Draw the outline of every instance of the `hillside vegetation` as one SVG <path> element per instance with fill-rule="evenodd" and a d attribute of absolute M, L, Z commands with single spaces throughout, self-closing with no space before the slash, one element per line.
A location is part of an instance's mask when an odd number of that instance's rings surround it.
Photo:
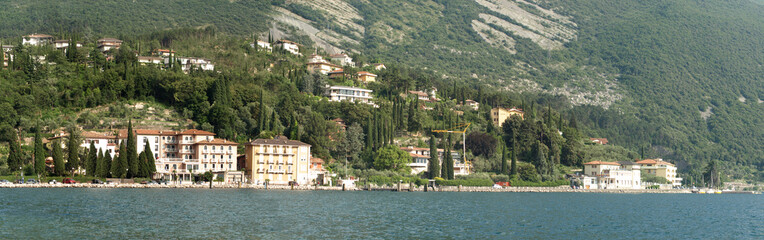
<path fill-rule="evenodd" d="M 124 36 L 155 33 L 159 30 L 187 27 L 213 26 L 212 31 L 243 37 L 257 36 L 262 39 L 271 34 L 297 41 L 309 47 L 317 45 L 331 53 L 344 51 L 359 53 L 358 57 L 426 69 L 445 81 L 434 82 L 439 89 L 464 88 L 459 95 L 482 101 L 481 89 L 493 88 L 541 96 L 540 104 L 550 104 L 567 116 L 574 116 L 585 134 L 592 137 L 604 137 L 635 152 L 644 149 L 646 157 L 660 157 L 677 163 L 682 171 L 696 175 L 701 167 L 711 160 L 721 160 L 736 178 L 764 178 L 764 104 L 764 6 L 757 0 L 708 1 L 696 0 L 666 2 L 656 1 L 619 2 L 582 0 L 563 1 L 559 0 L 516 1 L 502 0 L 330 1 L 329 5 L 314 1 L 60 1 L 54 2 L 13 0 L 0 10 L 0 33 L 5 42 L 19 41 L 18 36 L 36 32 L 63 35 L 73 31 L 90 40 L 104 36 Z M 261 70 L 265 60 L 231 61 L 226 58 L 245 59 L 252 57 L 231 50 L 246 45 L 246 41 L 231 40 L 230 44 L 182 45 L 182 38 L 171 46 L 153 37 L 161 45 L 215 59 L 248 72 Z M 234 47 L 217 51 L 189 49 L 207 49 L 216 45 Z M 488 102 L 495 105 L 508 102 Z"/>

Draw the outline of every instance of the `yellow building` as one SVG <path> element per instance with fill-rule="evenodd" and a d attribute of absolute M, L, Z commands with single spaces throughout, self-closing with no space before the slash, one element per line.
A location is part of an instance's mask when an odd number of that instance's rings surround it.
<path fill-rule="evenodd" d="M 377 75 L 369 72 L 363 71 L 361 71 L 357 73 L 358 75 L 358 79 L 363 82 L 372 82 L 376 81 L 376 79 Z"/>
<path fill-rule="evenodd" d="M 284 136 L 280 136 L 275 139 L 257 139 L 245 144 L 245 167 L 246 175 L 252 183 L 259 184 L 267 180 L 272 184 L 287 184 L 291 181 L 295 181 L 301 185 L 307 185 L 309 182 L 309 172 L 311 155 L 310 150 L 311 145 L 295 140 L 290 140 Z"/>
<path fill-rule="evenodd" d="M 645 170 L 645 173 L 665 178 L 674 186 L 681 186 L 682 178 L 678 177 L 677 172 L 677 168 L 673 163 L 666 162 L 661 159 L 645 159 L 635 163 L 642 165 L 640 169 Z"/>
<path fill-rule="evenodd" d="M 495 125 L 501 127 L 504 122 L 505 122 L 507 118 L 511 117 L 513 115 L 519 115 L 521 119 L 524 117 L 524 113 L 522 109 L 514 108 L 506 109 L 508 108 L 504 108 L 498 107 L 500 108 L 495 108 L 491 109 L 491 114 L 494 126 Z"/>

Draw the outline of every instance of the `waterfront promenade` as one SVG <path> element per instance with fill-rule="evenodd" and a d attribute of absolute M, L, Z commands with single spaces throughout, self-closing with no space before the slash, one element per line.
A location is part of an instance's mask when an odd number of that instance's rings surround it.
<path fill-rule="evenodd" d="M 569 192 L 592 193 L 691 193 L 690 189 L 572 189 L 569 187 L 508 187 L 501 188 L 483 187 L 439 186 L 434 188 L 429 188 L 428 192 L 537 192 L 541 193 L 546 192 Z M 103 184 L 77 183 L 75 184 L 14 184 L 0 185 L 0 188 L 165 188 L 178 189 L 182 188 L 197 189 L 202 189 L 209 188 L 209 184 L 139 184 L 135 183 L 125 184 Z M 301 186 L 271 185 L 266 189 L 271 190 L 292 190 L 301 191 L 318 190 L 343 191 L 342 186 Z M 256 185 L 252 184 L 225 184 L 215 183 L 212 188 L 237 188 L 266 190 L 265 186 L 261 184 Z M 410 186 L 404 183 L 401 187 L 401 191 L 420 192 L 424 191 L 424 186 Z M 372 186 L 371 190 L 394 191 L 398 190 L 397 186 L 391 187 L 384 187 Z M 366 190 L 366 186 L 362 188 L 348 187 L 344 191 L 357 191 Z"/>

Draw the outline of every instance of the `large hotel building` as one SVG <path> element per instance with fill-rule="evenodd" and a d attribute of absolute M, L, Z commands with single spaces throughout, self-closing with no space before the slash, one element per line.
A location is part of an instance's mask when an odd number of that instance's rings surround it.
<path fill-rule="evenodd" d="M 154 178 L 177 179 L 189 181 L 193 181 L 193 175 L 199 175 L 209 171 L 213 172 L 216 178 L 221 178 L 226 182 L 236 182 L 244 180 L 236 161 L 238 144 L 232 141 L 216 138 L 214 133 L 193 129 L 182 131 L 152 130 L 134 129 L 137 142 L 137 152 L 143 152 L 147 143 L 154 155 L 157 173 L 156 171 Z M 116 135 L 112 133 L 100 133 L 87 131 L 80 133 L 83 140 L 81 147 L 86 148 L 93 142 L 98 150 L 108 153 L 113 157 L 118 156 L 119 144 L 127 139 L 127 130 L 118 130 Z M 50 139 L 68 137 L 65 133 Z"/>
<path fill-rule="evenodd" d="M 284 136 L 280 136 L 275 139 L 257 139 L 245 144 L 245 162 L 243 167 L 246 169 L 245 175 L 254 183 L 261 183 L 267 180 L 272 184 L 287 184 L 293 180 L 302 186 L 310 183 L 309 177 L 311 153 L 311 145 L 295 140 L 290 140 Z"/>

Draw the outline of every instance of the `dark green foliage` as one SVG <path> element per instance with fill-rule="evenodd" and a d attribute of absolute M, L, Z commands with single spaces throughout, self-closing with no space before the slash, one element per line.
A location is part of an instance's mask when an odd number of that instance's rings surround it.
<path fill-rule="evenodd" d="M 97 173 L 97 165 L 98 155 L 97 150 L 93 141 L 91 141 L 89 152 L 87 156 L 86 165 L 86 171 L 87 175 L 91 176 L 95 176 Z"/>
<path fill-rule="evenodd" d="M 506 156 L 506 146 L 502 146 L 501 151 L 501 170 L 500 174 L 507 174 L 508 172 L 508 166 Z"/>
<path fill-rule="evenodd" d="M 389 170 L 401 172 L 408 172 L 409 168 L 407 164 L 411 162 L 411 158 L 410 158 L 408 153 L 393 145 L 387 145 L 376 152 L 376 155 L 374 159 L 374 168 L 378 170 Z"/>
<path fill-rule="evenodd" d="M 110 171 L 112 177 L 119 178 L 125 178 L 127 174 L 127 166 L 128 168 L 126 149 L 126 141 L 123 140 L 120 145 L 118 153 L 116 157 L 112 162 Z"/>
<path fill-rule="evenodd" d="M 488 157 L 493 155 L 496 149 L 497 141 L 492 135 L 486 133 L 476 132 L 471 132 L 465 137 L 467 137 L 466 141 L 467 149 L 471 151 L 475 156 L 484 156 Z"/>
<path fill-rule="evenodd" d="M 21 166 L 23 165 L 23 156 L 22 149 L 19 143 L 18 137 L 15 129 L 8 129 L 8 137 L 7 137 L 9 145 L 9 151 L 7 161 L 8 168 L 12 171 L 17 171 L 21 170 Z"/>
<path fill-rule="evenodd" d="M 47 154 L 42 143 L 41 130 L 39 122 L 35 128 L 34 145 L 34 169 L 36 174 L 41 175 L 46 175 L 45 160 Z"/>
<path fill-rule="evenodd" d="M 66 170 L 71 171 L 71 175 L 74 176 L 74 172 L 80 167 L 80 159 L 79 152 L 80 138 L 79 133 L 73 126 L 68 129 L 69 136 L 67 140 L 67 155 Z"/>
<path fill-rule="evenodd" d="M 54 174 L 58 176 L 65 176 L 66 174 L 66 169 L 63 152 L 61 145 L 60 139 L 58 139 L 53 141 L 52 146 L 53 144 L 52 151 L 52 156 L 54 163 Z"/>
<path fill-rule="evenodd" d="M 456 180 L 436 180 L 436 185 L 449 186 L 485 186 L 483 187 L 489 186 L 493 186 L 494 184 L 493 180 L 489 179 L 458 179 Z"/>
<path fill-rule="evenodd" d="M 433 135 L 432 135 L 429 140 L 430 144 L 430 158 L 428 164 L 428 171 L 430 179 L 433 179 L 441 176 L 440 173 L 441 173 L 438 155 L 436 139 L 438 139 Z"/>
<path fill-rule="evenodd" d="M 126 142 L 126 151 L 124 152 L 127 170 L 126 176 L 129 178 L 140 177 L 140 166 L 137 154 L 137 140 L 134 132 L 132 126 L 132 121 L 130 120 L 128 124 L 128 131 L 127 129 L 128 134 Z M 122 152 L 120 152 L 120 155 L 123 155 Z"/>
<path fill-rule="evenodd" d="M 108 152 L 100 152 L 99 155 L 101 155 L 100 161 L 97 165 L 98 170 L 97 173 L 97 177 L 111 177 L 111 173 L 112 165 L 113 164 L 111 154 Z"/>

